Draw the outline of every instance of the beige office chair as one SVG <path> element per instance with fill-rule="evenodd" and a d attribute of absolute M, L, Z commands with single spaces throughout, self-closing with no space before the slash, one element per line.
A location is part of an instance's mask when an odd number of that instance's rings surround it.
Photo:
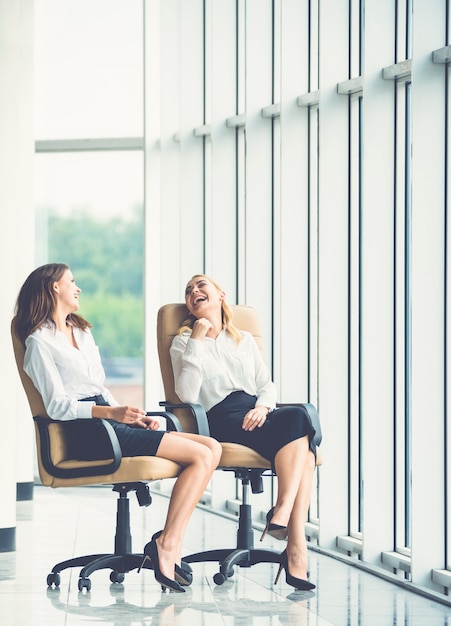
<path fill-rule="evenodd" d="M 14 318 L 11 325 L 12 340 L 18 371 L 28 400 L 35 424 L 39 475 L 43 485 L 54 488 L 109 484 L 117 494 L 116 531 L 114 543 L 114 552 L 107 554 L 92 554 L 68 559 L 55 565 L 47 577 L 48 587 L 60 585 L 60 571 L 72 567 L 81 567 L 78 584 L 79 591 L 91 589 L 90 574 L 101 569 L 111 569 L 110 580 L 114 583 L 123 582 L 125 573 L 142 566 L 143 553 L 132 553 L 128 492 L 135 490 L 139 506 L 149 506 L 152 500 L 147 482 L 178 476 L 182 468 L 176 462 L 151 456 L 122 457 L 120 447 L 114 430 L 107 420 L 89 420 L 55 421 L 48 417 L 41 396 L 23 369 L 24 347 L 14 331 Z M 85 440 L 95 444 L 105 451 L 97 460 L 79 460 L 78 456 L 83 457 L 82 444 Z M 181 428 L 176 418 L 170 412 L 162 410 L 148 414 L 165 417 L 177 431 Z M 148 558 L 143 566 L 151 570 L 151 563 Z"/>
<path fill-rule="evenodd" d="M 221 569 L 214 576 L 214 582 L 220 586 L 234 573 L 234 566 L 247 567 L 263 562 L 280 563 L 280 553 L 273 550 L 255 548 L 253 540 L 252 515 L 249 499 L 249 487 L 255 494 L 263 491 L 263 475 L 272 475 L 270 462 L 248 447 L 232 443 L 222 443 L 223 452 L 218 469 L 234 472 L 236 478 L 240 479 L 242 484 L 242 503 L 240 507 L 236 547 L 215 549 L 182 557 L 187 563 L 211 561 L 218 561 Z M 206 413 L 200 405 L 189 405 L 182 403 L 175 392 L 173 371 L 169 352 L 172 341 L 183 322 L 189 316 L 185 304 L 174 303 L 162 306 L 158 312 L 157 323 L 157 343 L 165 396 L 165 400 L 159 404 L 176 414 L 182 424 L 183 429 L 205 435 L 210 434 Z M 259 321 L 256 312 L 252 307 L 240 305 L 231 306 L 234 325 L 240 329 L 250 331 L 253 335 L 263 354 L 263 348 Z M 310 404 L 303 404 L 308 410 L 313 422 L 317 427 L 318 440 L 322 439 L 319 421 L 315 408 Z M 318 448 L 317 465 L 321 464 L 322 460 Z"/>

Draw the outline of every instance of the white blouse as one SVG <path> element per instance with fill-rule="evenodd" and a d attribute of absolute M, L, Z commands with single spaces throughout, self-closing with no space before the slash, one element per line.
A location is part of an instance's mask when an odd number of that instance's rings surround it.
<path fill-rule="evenodd" d="M 263 405 L 272 410 L 276 404 L 276 389 L 253 336 L 249 332 L 241 331 L 242 339 L 239 345 L 224 329 L 216 339 L 206 338 L 202 340 L 192 339 L 189 332 L 174 337 L 170 350 L 175 382 L 175 391 L 182 402 L 200 404 L 207 411 L 220 402 L 232 392 L 241 390 L 257 397 L 256 405 Z"/>
<path fill-rule="evenodd" d="M 89 329 L 83 330 L 73 326 L 73 331 L 78 349 L 72 345 L 64 333 L 46 325 L 35 331 L 26 339 L 25 346 L 24 369 L 41 395 L 48 414 L 54 420 L 68 420 L 80 418 L 91 418 L 91 408 L 94 402 L 80 402 L 79 399 L 101 394 L 110 405 L 117 406 L 117 402 L 108 389 L 104 386 L 105 374 L 100 357 L 99 350 Z"/>

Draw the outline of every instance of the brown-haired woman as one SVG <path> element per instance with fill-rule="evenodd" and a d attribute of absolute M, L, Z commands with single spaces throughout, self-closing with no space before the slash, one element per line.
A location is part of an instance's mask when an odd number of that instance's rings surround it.
<path fill-rule="evenodd" d="M 155 534 L 144 548 L 144 554 L 151 558 L 156 579 L 164 589 L 184 593 L 184 586 L 191 582 L 192 574 L 188 565 L 181 561 L 182 543 L 186 526 L 195 507 L 220 459 L 221 447 L 213 438 L 192 434 L 159 430 L 159 422 L 140 408 L 129 406 L 120 406 L 104 384 L 105 376 L 98 349 L 91 332 L 91 324 L 78 314 L 80 290 L 69 267 L 61 263 L 50 263 L 37 268 L 26 279 L 17 297 L 15 330 L 25 347 L 24 369 L 42 396 L 48 415 L 54 420 L 95 419 L 108 419 L 115 431 L 124 456 L 157 456 L 177 462 L 184 467 L 174 485 L 163 530 Z"/>

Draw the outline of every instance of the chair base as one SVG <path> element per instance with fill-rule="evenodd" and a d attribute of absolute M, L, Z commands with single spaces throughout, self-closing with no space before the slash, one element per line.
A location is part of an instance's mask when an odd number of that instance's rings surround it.
<path fill-rule="evenodd" d="M 232 577 L 234 573 L 234 566 L 243 567 L 250 567 L 259 563 L 275 563 L 280 564 L 280 560 L 281 554 L 276 551 L 265 549 L 251 548 L 247 549 L 243 548 L 233 548 L 229 549 L 222 549 L 212 550 L 196 553 L 183 557 L 183 560 L 188 563 L 218 561 L 220 566 L 219 572 L 213 575 L 214 582 L 218 585 L 222 585 L 227 579 Z"/>
<path fill-rule="evenodd" d="M 120 555 L 120 554 L 111 553 L 109 554 L 97 554 L 75 557 L 59 563 L 53 567 L 51 572 L 47 575 L 47 586 L 52 586 L 59 587 L 60 583 L 60 571 L 73 567 L 82 567 L 79 575 L 78 586 L 79 591 L 90 591 L 91 587 L 91 581 L 89 577 L 92 573 L 101 569 L 111 569 L 110 580 L 113 583 L 122 583 L 124 579 L 124 574 L 134 569 L 143 568 L 152 569 L 152 566 L 148 558 L 143 564 L 144 557 L 143 553 L 132 553 Z"/>
<path fill-rule="evenodd" d="M 183 560 L 188 563 L 218 561 L 220 567 L 219 571 L 213 577 L 214 582 L 218 585 L 222 585 L 227 579 L 233 576 L 235 566 L 242 567 L 250 567 L 259 563 L 275 563 L 280 564 L 281 553 L 274 550 L 257 548 L 254 548 L 254 535 L 252 524 L 251 506 L 247 504 L 248 498 L 249 481 L 245 478 L 242 482 L 243 490 L 243 500 L 244 504 L 240 505 L 239 520 L 239 524 L 237 534 L 237 547 L 228 549 L 214 549 L 196 553 L 183 557 Z"/>
<path fill-rule="evenodd" d="M 124 574 L 134 569 L 143 568 L 152 569 L 152 565 L 149 559 L 144 560 L 144 554 L 131 552 L 131 541 L 129 503 L 128 492 L 135 490 L 140 506 L 150 506 L 151 498 L 147 484 L 140 482 L 133 483 L 122 483 L 114 485 L 113 490 L 119 493 L 117 504 L 117 519 L 115 541 L 115 549 L 113 553 L 95 554 L 76 557 L 63 561 L 55 565 L 47 577 L 47 586 L 60 587 L 60 572 L 71 567 L 81 567 L 78 583 L 79 591 L 92 589 L 90 577 L 93 572 L 103 569 L 111 569 L 110 581 L 114 583 L 121 583 L 124 579 Z"/>

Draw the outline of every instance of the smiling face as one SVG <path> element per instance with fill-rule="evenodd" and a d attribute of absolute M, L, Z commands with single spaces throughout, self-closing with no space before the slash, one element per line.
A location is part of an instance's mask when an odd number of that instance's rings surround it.
<path fill-rule="evenodd" d="M 53 284 L 53 288 L 56 294 L 57 307 L 61 308 L 67 315 L 78 310 L 79 306 L 78 296 L 81 290 L 75 283 L 74 277 L 71 271 L 68 268 L 64 273 L 61 279 Z"/>
<path fill-rule="evenodd" d="M 187 284 L 185 292 L 185 303 L 190 313 L 197 318 L 207 316 L 208 313 L 221 311 L 222 303 L 226 294 L 209 279 L 202 275 L 196 275 Z"/>

